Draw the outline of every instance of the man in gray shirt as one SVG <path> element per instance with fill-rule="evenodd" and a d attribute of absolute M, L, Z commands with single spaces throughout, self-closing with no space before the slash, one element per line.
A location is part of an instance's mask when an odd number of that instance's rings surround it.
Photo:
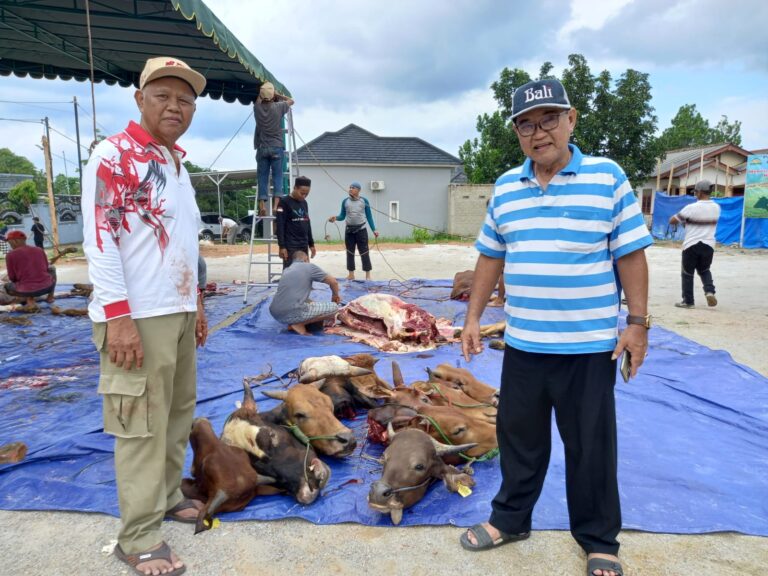
<path fill-rule="evenodd" d="M 271 171 L 275 200 L 283 194 L 283 162 L 285 150 L 285 143 L 282 122 L 283 118 L 295 101 L 275 93 L 274 86 L 269 82 L 265 82 L 261 87 L 259 96 L 254 104 L 254 113 L 256 124 L 254 139 L 254 147 L 257 151 L 256 156 L 257 163 L 259 210 L 261 214 L 265 214 L 264 203 L 268 196 L 269 176 Z"/>
<path fill-rule="evenodd" d="M 366 280 L 370 280 L 372 267 L 369 253 L 368 238 L 366 222 L 370 227 L 376 239 L 380 235 L 376 230 L 369 203 L 367 199 L 360 196 L 361 186 L 359 182 L 352 182 L 348 189 L 349 196 L 342 201 L 339 216 L 331 216 L 328 220 L 329 222 L 342 221 L 346 220 L 345 242 L 347 257 L 347 267 L 348 273 L 347 280 L 355 280 L 355 248 L 359 253 L 366 276 Z"/>
<path fill-rule="evenodd" d="M 339 286 L 335 278 L 329 275 L 316 265 L 310 263 L 308 255 L 302 251 L 296 251 L 293 256 L 293 261 L 290 267 L 284 269 L 277 290 L 269 309 L 272 316 L 279 322 L 287 324 L 289 329 L 294 331 L 301 335 L 309 335 L 307 324 L 323 321 L 334 316 L 338 310 L 340 301 Z M 331 302 L 314 302 L 309 299 L 313 281 L 321 282 L 330 286 L 332 294 Z"/>

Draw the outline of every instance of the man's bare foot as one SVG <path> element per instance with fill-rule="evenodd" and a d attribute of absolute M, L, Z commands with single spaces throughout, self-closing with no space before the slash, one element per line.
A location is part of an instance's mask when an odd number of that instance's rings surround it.
<path fill-rule="evenodd" d="M 138 563 L 134 565 L 135 560 L 126 562 L 128 563 L 147 576 L 158 576 L 182 568 L 184 564 L 173 551 L 169 550 L 170 554 L 170 561 L 164 558 L 157 558 Z M 156 551 L 166 545 L 163 541 L 154 547 L 141 553 L 141 555 Z M 128 558 L 137 556 L 133 554 L 126 555 Z"/>
<path fill-rule="evenodd" d="M 355 275 L 353 273 L 349 273 L 347 277 L 346 276 L 346 280 L 355 280 Z"/>
<path fill-rule="evenodd" d="M 366 275 L 365 279 L 368 281 L 372 280 L 371 279 L 371 275 L 370 273 L 366 273 Z"/>
<path fill-rule="evenodd" d="M 504 306 L 504 298 L 500 298 L 497 296 L 498 297 L 493 297 L 489 300 L 488 307 L 500 307 Z"/>
<path fill-rule="evenodd" d="M 619 562 L 617 556 L 608 554 L 596 553 L 592 553 L 588 555 L 587 560 L 594 558 L 601 558 L 615 562 Z M 612 570 L 598 569 L 592 572 L 594 576 L 618 576 L 618 572 Z"/>
<path fill-rule="evenodd" d="M 189 519 L 197 519 L 199 512 L 203 509 L 204 505 L 202 501 L 194 499 L 188 499 L 195 507 L 186 508 L 175 512 L 175 516 L 182 518 Z"/>
<path fill-rule="evenodd" d="M 54 302 L 55 300 L 55 299 L 52 293 L 46 298 L 46 302 L 49 303 L 49 304 Z"/>
<path fill-rule="evenodd" d="M 303 324 L 290 324 L 288 327 L 289 330 L 292 330 L 297 333 L 303 336 L 309 336 L 310 334 L 306 329 L 305 325 Z"/>

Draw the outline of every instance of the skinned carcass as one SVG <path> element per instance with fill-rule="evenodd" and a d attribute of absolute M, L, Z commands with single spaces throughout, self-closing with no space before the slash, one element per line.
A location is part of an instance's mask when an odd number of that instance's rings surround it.
<path fill-rule="evenodd" d="M 455 341 L 453 328 L 448 319 L 437 319 L 428 312 L 414 304 L 408 303 L 392 295 L 372 293 L 357 298 L 339 311 L 337 318 L 343 324 L 327 328 L 325 332 L 349 336 L 352 340 L 365 343 L 380 350 L 395 353 L 403 353 L 433 349 L 440 343 Z"/>
<path fill-rule="evenodd" d="M 329 356 L 315 357 L 307 358 L 300 363 L 298 370 L 299 381 L 302 383 L 312 383 L 331 376 L 360 376 L 370 374 L 372 370 L 353 365 L 348 361 L 339 357 L 334 355 Z"/>
<path fill-rule="evenodd" d="M 372 484 L 368 496 L 369 506 L 378 512 L 389 513 L 393 524 L 397 525 L 402 521 L 403 510 L 413 505 L 422 499 L 430 484 L 435 480 L 442 479 L 449 491 L 458 492 L 461 484 L 467 487 L 474 486 L 475 482 L 471 477 L 443 461 L 441 457 L 457 454 L 473 448 L 473 444 L 450 446 L 436 441 L 419 429 L 406 429 L 395 433 L 390 423 L 389 429 L 390 443 L 383 454 L 384 466 L 381 478 Z"/>

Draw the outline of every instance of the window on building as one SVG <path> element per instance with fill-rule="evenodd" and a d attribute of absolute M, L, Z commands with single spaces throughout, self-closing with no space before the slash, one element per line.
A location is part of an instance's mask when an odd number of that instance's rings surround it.
<path fill-rule="evenodd" d="M 389 222 L 399 222 L 399 201 L 389 201 Z"/>

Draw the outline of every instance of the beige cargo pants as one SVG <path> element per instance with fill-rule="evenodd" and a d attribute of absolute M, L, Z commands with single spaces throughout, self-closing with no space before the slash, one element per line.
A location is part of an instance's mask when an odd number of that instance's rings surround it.
<path fill-rule="evenodd" d="M 93 340 L 100 353 L 100 377 L 98 391 L 103 397 L 104 432 L 115 436 L 115 466 L 120 513 L 122 525 L 117 541 L 127 554 L 145 551 L 163 541 L 160 530 L 165 512 L 183 499 L 180 488 L 182 470 L 196 402 L 196 378 L 195 313 L 178 313 L 164 316 L 134 320 L 141 338 L 144 354 L 143 368 L 127 371 L 111 363 L 106 347 L 107 323 L 93 323 Z"/>

